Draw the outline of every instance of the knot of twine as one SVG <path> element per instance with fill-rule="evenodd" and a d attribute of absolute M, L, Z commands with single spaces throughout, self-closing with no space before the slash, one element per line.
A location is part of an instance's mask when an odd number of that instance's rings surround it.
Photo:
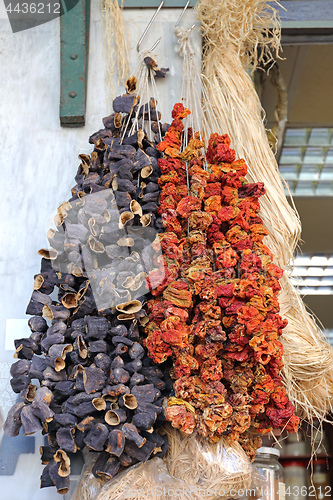
<path fill-rule="evenodd" d="M 144 50 L 140 50 L 139 55 L 143 63 L 146 57 L 151 57 L 155 62 L 157 65 L 157 55 L 153 53 L 148 49 L 142 49 Z"/>
<path fill-rule="evenodd" d="M 174 28 L 174 33 L 178 41 L 178 45 L 175 50 L 177 52 L 183 56 L 187 54 L 193 57 L 195 54 L 195 52 L 190 42 L 190 31 L 191 33 L 193 27 L 191 28 L 186 29 L 179 27 Z"/>

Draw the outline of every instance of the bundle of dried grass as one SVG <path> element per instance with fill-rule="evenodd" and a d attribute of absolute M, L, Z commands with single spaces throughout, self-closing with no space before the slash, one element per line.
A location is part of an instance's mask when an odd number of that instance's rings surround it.
<path fill-rule="evenodd" d="M 170 428 L 168 434 L 172 441 L 170 445 L 170 454 L 165 462 L 158 458 L 150 460 L 144 464 L 137 465 L 123 472 L 104 485 L 95 500 L 172 500 L 176 499 L 181 500 L 221 500 L 229 498 L 231 490 L 237 491 L 249 489 L 255 489 L 255 481 L 261 487 L 261 482 L 257 479 L 253 482 L 253 470 L 245 454 L 239 446 L 224 448 L 223 455 L 216 453 L 216 445 L 206 445 L 195 437 L 187 438 L 182 438 L 180 432 Z"/>
<path fill-rule="evenodd" d="M 114 93 L 113 78 L 116 71 L 119 83 L 125 83 L 130 74 L 128 43 L 125 34 L 124 22 L 122 12 L 123 0 L 120 8 L 118 0 L 102 0 L 103 19 L 104 27 L 103 31 L 104 43 L 104 55 L 106 68 L 105 81 L 107 100 L 111 108 L 112 101 L 114 97 Z"/>
<path fill-rule="evenodd" d="M 163 467 L 163 463 L 161 459 L 154 459 L 150 461 L 130 468 L 118 475 L 104 486 L 95 500 L 122 500 L 129 499 L 156 500 L 163 497 L 157 497 L 156 492 L 155 494 L 156 482 L 155 475 L 158 474 L 158 467 Z"/>
<path fill-rule="evenodd" d="M 260 101 L 255 91 L 251 78 L 247 72 L 247 68 L 255 69 L 259 63 L 269 65 L 280 48 L 280 37 L 276 10 L 263 0 L 222 0 L 218 2 L 211 0 L 199 0 L 196 7 L 202 26 L 205 41 L 202 80 L 208 98 L 203 104 L 208 123 L 211 115 L 213 123 L 219 122 L 219 133 L 226 133 L 230 136 L 238 157 L 244 157 L 248 165 L 248 177 L 251 182 L 264 182 L 267 194 L 261 201 L 261 215 L 269 234 L 265 242 L 273 253 L 277 264 L 287 268 L 293 259 L 301 228 L 298 214 L 290 206 L 284 193 L 284 187 L 279 175 L 277 163 L 268 143 Z M 279 298 L 283 316 L 290 321 L 283 338 L 285 367 L 283 374 L 290 399 L 295 405 L 300 416 L 311 422 L 314 417 L 324 418 L 331 406 L 333 395 L 333 350 L 323 339 L 320 331 L 313 319 L 307 312 L 303 303 L 287 277 L 282 282 L 283 290 Z M 204 135 L 208 138 L 211 132 L 217 131 L 207 128 Z"/>
<path fill-rule="evenodd" d="M 169 440 L 169 449 L 167 454 L 164 459 L 169 473 L 174 478 L 186 480 L 188 487 L 194 491 L 202 489 L 205 493 L 205 498 L 212 500 L 232 497 L 231 490 L 237 491 L 249 489 L 251 487 L 253 470 L 248 458 L 240 445 L 237 441 L 231 445 L 226 445 L 222 440 L 218 443 L 212 444 L 197 435 L 185 436 L 179 431 L 168 425 L 166 428 Z M 220 493 L 215 497 L 214 491 Z"/>
<path fill-rule="evenodd" d="M 92 472 L 92 469 L 97 458 L 97 454 L 93 453 L 89 453 L 87 457 L 87 461 L 81 474 L 79 482 L 72 496 L 71 500 L 95 500 L 95 499 L 102 487 L 106 481 L 95 477 Z"/>
<path fill-rule="evenodd" d="M 324 420 L 326 415 L 332 410 L 333 396 L 333 362 L 332 349 L 329 344 L 320 333 L 314 317 L 308 313 L 304 304 L 296 290 L 291 284 L 287 277 L 283 277 L 281 281 L 282 289 L 279 298 L 281 313 L 288 321 L 288 325 L 284 331 L 282 338 L 284 349 L 284 369 L 282 373 L 289 396 L 292 400 L 300 417 L 311 422 L 313 417 L 317 417 L 320 421 Z"/>
<path fill-rule="evenodd" d="M 252 489 L 262 486 L 262 482 L 239 444 L 225 445 L 222 440 L 217 444 L 210 444 L 205 440 L 196 436 L 184 437 L 181 432 L 168 425 L 165 428 L 170 443 L 168 455 L 163 460 L 156 457 L 144 463 L 138 464 L 126 469 L 111 480 L 106 482 L 96 479 L 92 473 L 92 467 L 96 459 L 96 454 L 90 454 L 78 485 L 73 495 L 73 500 L 172 500 L 176 499 L 199 500 L 221 500 L 230 498 L 232 489 L 238 491 Z"/>
<path fill-rule="evenodd" d="M 103 487 L 96 499 L 97 500 L 170 500 L 176 499 L 181 500 L 203 500 L 203 496 L 198 492 L 194 491 L 190 491 L 189 485 L 170 476 L 161 458 L 155 458 L 143 464 L 137 465 L 129 469 L 118 475 Z"/>

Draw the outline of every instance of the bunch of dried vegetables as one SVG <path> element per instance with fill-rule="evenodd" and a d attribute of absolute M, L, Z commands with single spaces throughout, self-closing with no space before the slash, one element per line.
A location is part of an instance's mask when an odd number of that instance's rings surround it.
<path fill-rule="evenodd" d="M 42 463 L 46 465 L 41 476 L 41 487 L 56 486 L 59 493 L 65 493 L 69 486 L 70 462 L 69 454 L 86 448 L 99 453 L 92 472 L 97 478 L 111 478 L 120 470 L 138 462 L 144 462 L 152 456 L 164 456 L 168 446 L 167 436 L 161 436 L 157 431 L 164 419 L 162 407 L 163 396 L 170 394 L 171 385 L 167 376 L 151 360 L 140 343 L 138 326 L 145 314 L 143 307 L 147 291 L 146 274 L 159 266 L 161 255 L 156 237 L 163 224 L 157 213 L 159 190 L 157 182 L 160 173 L 157 161 L 159 153 L 147 136 L 144 128 L 130 129 L 135 116 L 138 124 L 145 121 L 145 114 L 155 118 L 151 125 L 156 130 L 157 111 L 154 101 L 141 104 L 138 96 L 132 93 L 137 81 L 132 78 L 127 83 L 127 93 L 113 101 L 114 113 L 103 119 L 104 128 L 89 137 L 94 149 L 91 155 L 80 155 L 80 164 L 70 200 L 59 207 L 55 220 L 56 227 L 47 233 L 52 250 L 39 250 L 42 256 L 41 269 L 34 279 L 34 289 L 26 313 L 32 316 L 29 321 L 31 336 L 14 341 L 17 361 L 11 367 L 11 384 L 13 391 L 21 396 L 22 402 L 16 403 L 9 412 L 3 429 L 10 436 L 17 436 L 22 426 L 24 436 L 40 431 L 48 437 L 48 446 L 42 447 Z M 163 266 L 160 275 L 163 280 Z"/>
<path fill-rule="evenodd" d="M 258 199 L 266 192 L 262 183 L 249 183 L 245 178 L 247 167 L 244 160 L 236 160 L 228 136 L 211 135 L 205 156 L 202 152 L 204 144 L 191 129 L 184 130 L 183 120 L 190 112 L 181 104 L 176 104 L 172 114 L 174 119 L 163 140 L 156 148 L 165 153 L 159 164 L 162 174 L 158 181 L 161 188 L 160 206 L 165 232 L 159 235 L 166 268 L 164 281 L 152 291 L 153 299 L 146 304 L 149 320 L 145 327 L 147 338 L 143 342 L 155 363 L 164 363 L 170 356 L 174 362 L 170 373 L 174 381 L 174 396 L 169 398 L 166 413 L 167 420 L 187 436 L 196 431 L 212 443 L 218 442 L 223 435 L 228 442 L 239 441 L 250 458 L 254 458 L 256 449 L 261 445 L 260 435 L 278 428 L 296 432 L 299 422 L 281 379 L 283 347 L 279 339 L 287 322 L 280 317 L 277 295 L 281 288 L 278 282 L 284 272 L 273 263 L 272 252 L 262 243 L 267 232 L 259 215 L 260 205 Z M 183 135 L 188 135 L 188 146 L 181 152 Z"/>
<path fill-rule="evenodd" d="M 156 431 L 164 421 L 163 396 L 167 396 L 166 419 L 186 436 L 181 445 L 180 464 L 192 463 L 191 485 L 202 468 L 197 445 L 192 462 L 190 447 L 207 438 L 212 448 L 223 439 L 231 446 L 241 446 L 252 460 L 262 434 L 278 428 L 296 432 L 299 420 L 294 413 L 294 404 L 301 415 L 326 414 L 332 385 L 332 352 L 324 346 L 312 321 L 272 255 L 281 267 L 288 264 L 299 234 L 299 219 L 286 202 L 273 155 L 269 150 L 260 115 L 260 105 L 242 65 L 245 53 L 256 59 L 258 40 L 266 46 L 271 18 L 265 1 L 250 0 L 235 6 L 232 0 L 218 4 L 209 0 L 199 0 L 198 9 L 206 37 L 204 89 L 206 115 L 202 120 L 207 151 L 201 134 L 181 122 L 190 112 L 180 104 L 174 106 L 172 127 L 161 123 L 156 99 L 150 98 L 149 80 L 154 88 L 154 76 L 165 76 L 167 69 L 160 69 L 149 53 L 142 54 L 138 76 L 127 80 L 127 93 L 113 100 L 114 113 L 103 120 L 104 128 L 89 138 L 95 149 L 91 155 L 80 155 L 81 161 L 71 199 L 59 207 L 54 229 L 48 234 L 52 250 L 41 250 L 42 263 L 28 308 L 31 337 L 15 341 L 17 362 L 12 366 L 12 388 L 23 399 L 10 410 L 4 429 L 11 436 L 17 435 L 22 425 L 25 435 L 41 430 L 48 435 L 49 446 L 42 448 L 42 461 L 45 465 L 41 486 L 55 485 L 60 493 L 68 491 L 70 467 L 69 453 L 85 447 L 100 454 L 92 469 L 96 478 L 109 479 L 130 465 L 166 454 L 168 437 Z M 125 484 L 154 485 L 161 477 L 154 467 L 161 468 L 157 457 L 148 465 L 138 465 L 113 480 L 102 498 L 117 498 Z M 211 134 L 211 129 L 228 131 L 238 155 L 246 160 L 237 160 L 228 135 Z M 173 469 L 174 449 L 167 460 L 170 475 L 180 477 Z M 200 121 L 197 94 L 194 98 L 196 121 Z M 283 341 L 286 346 L 287 367 L 282 365 Z M 310 333 L 302 336 L 302 316 Z M 279 301 L 290 326 L 279 314 Z M 206 468 L 204 478 L 209 482 L 213 474 Z M 273 32 L 273 43 L 279 45 L 278 32 Z M 268 193 L 260 205 L 258 200 L 265 192 L 263 180 Z M 140 339 L 141 324 L 145 332 L 145 340 Z M 306 367 L 305 355 L 313 360 Z M 239 478 L 245 485 L 248 475 Z M 146 293 L 151 293 L 145 309 Z M 291 358 L 297 350 L 297 363 Z M 184 442 L 192 444 L 184 451 Z"/>
<path fill-rule="evenodd" d="M 206 98 L 203 103 L 205 135 L 207 139 L 212 132 L 227 133 L 230 137 L 238 157 L 244 158 L 248 166 L 247 178 L 252 182 L 265 182 L 266 194 L 261 203 L 261 216 L 268 233 L 266 241 L 280 267 L 290 269 L 293 263 L 293 256 L 300 234 L 300 223 L 297 212 L 292 209 L 286 198 L 274 155 L 269 146 L 262 116 L 261 104 L 247 70 L 255 70 L 258 65 L 269 67 L 280 50 L 280 28 L 274 3 L 263 0 L 248 0 L 240 2 L 233 0 L 198 0 L 196 8 L 204 36 L 203 67 L 202 81 Z M 333 396 L 333 350 L 323 337 L 321 332 L 285 273 L 281 280 L 282 289 L 279 298 L 281 309 L 288 322 L 282 340 L 284 347 L 284 366 L 282 374 L 290 398 L 296 408 L 298 415 L 311 422 L 314 416 L 322 421 L 331 409 Z"/>

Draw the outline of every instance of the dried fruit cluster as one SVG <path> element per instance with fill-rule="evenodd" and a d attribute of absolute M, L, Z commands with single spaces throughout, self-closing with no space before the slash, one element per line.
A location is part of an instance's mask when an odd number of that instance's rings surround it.
<path fill-rule="evenodd" d="M 159 154 L 140 126 L 147 113 L 151 118 L 159 119 L 154 100 L 139 109 L 139 98 L 131 93 L 135 87 L 135 80 L 128 83 L 129 94 L 115 98 L 113 114 L 103 120 L 105 128 L 92 135 L 89 141 L 95 146 L 91 155 L 80 155 L 81 161 L 71 199 L 59 207 L 55 221 L 56 229 L 49 231 L 48 237 L 52 250 L 41 250 L 42 260 L 40 273 L 35 276 L 34 290 L 26 313 L 33 316 L 29 321 L 31 336 L 15 340 L 17 362 L 11 366 L 12 389 L 21 395 L 22 402 L 15 404 L 9 413 L 5 425 L 5 432 L 11 436 L 17 436 L 22 425 L 24 436 L 42 430 L 48 437 L 49 446 L 42 449 L 42 463 L 46 464 L 41 479 L 41 487 L 56 486 L 59 493 L 65 493 L 69 486 L 70 460 L 68 455 L 84 447 L 101 453 L 92 471 L 99 477 L 113 477 L 119 469 L 154 456 L 164 456 L 168 445 L 167 438 L 156 431 L 165 419 L 162 409 L 163 396 L 169 394 L 168 377 L 148 357 L 139 340 L 138 321 L 146 315 L 142 307 L 145 300 L 147 271 L 158 264 L 159 253 L 156 236 L 163 226 L 157 213 L 159 190 L 157 182 L 160 173 L 157 161 Z M 129 134 L 136 110 L 137 114 L 136 132 Z M 152 125 L 153 131 L 160 133 L 162 128 L 155 121 Z"/>
<path fill-rule="evenodd" d="M 249 184 L 245 178 L 247 167 L 244 160 L 235 160 L 235 151 L 231 149 L 229 136 L 213 134 L 210 139 L 205 158 L 202 153 L 203 143 L 189 130 L 184 132 L 182 119 L 190 112 L 180 104 L 176 104 L 172 115 L 174 119 L 164 139 L 157 147 L 164 155 L 159 164 L 162 174 L 158 181 L 161 188 L 160 206 L 165 232 L 159 235 L 163 251 L 166 268 L 164 282 L 151 292 L 156 298 L 147 302 L 149 321 L 145 327 L 146 337 L 144 344 L 155 363 L 162 363 L 171 356 L 173 363 L 171 375 L 174 380 L 174 396 L 169 399 L 165 414 L 168 420 L 185 434 L 191 434 L 195 429 L 213 443 L 225 435 L 230 442 L 238 440 L 252 459 L 261 441 L 259 436 L 277 428 L 283 428 L 293 433 L 297 430 L 299 421 L 288 398 L 280 374 L 283 350 L 279 337 L 287 323 L 280 317 L 277 295 L 280 289 L 279 280 L 283 271 L 273 263 L 273 256 L 262 240 L 267 233 L 259 215 L 260 207 L 258 198 L 265 193 L 263 183 Z M 183 133 L 187 134 L 188 146 L 181 152 Z"/>

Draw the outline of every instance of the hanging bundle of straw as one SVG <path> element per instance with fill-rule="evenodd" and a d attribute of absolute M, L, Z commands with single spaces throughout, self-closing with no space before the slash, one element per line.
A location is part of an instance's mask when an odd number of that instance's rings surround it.
<path fill-rule="evenodd" d="M 321 422 L 332 409 L 333 383 L 333 355 L 330 346 L 320 333 L 317 325 L 312 315 L 308 313 L 302 300 L 288 278 L 284 276 L 281 281 L 282 290 L 279 296 L 282 316 L 289 321 L 282 338 L 284 349 L 284 361 L 285 365 L 282 373 L 288 394 L 294 405 L 299 416 L 311 422 L 313 417 L 317 417 Z"/>
<path fill-rule="evenodd" d="M 118 0 L 102 0 L 103 20 L 104 28 L 103 32 L 104 42 L 104 56 L 106 68 L 105 79 L 105 87 L 107 98 L 107 102 L 111 105 L 114 94 L 113 79 L 116 72 L 119 82 L 124 84 L 130 74 L 129 60 L 128 43 L 125 34 L 124 22 L 122 12 L 123 0 L 120 8 Z"/>
<path fill-rule="evenodd" d="M 97 458 L 97 454 L 87 452 L 85 455 L 86 462 L 83 470 L 81 474 L 79 482 L 72 496 L 71 500 L 95 500 L 99 492 L 106 481 L 102 479 L 97 478 L 93 475 L 92 470 Z"/>
<path fill-rule="evenodd" d="M 268 65 L 274 61 L 273 54 L 277 54 L 280 47 L 280 34 L 276 10 L 264 0 L 245 0 L 241 2 L 234 0 L 199 0 L 196 7 L 202 27 L 205 42 L 202 79 L 208 99 L 203 103 L 207 117 L 213 114 L 213 123 L 218 122 L 220 132 L 228 134 L 239 157 L 243 157 L 248 165 L 248 177 L 251 182 L 264 182 L 267 194 L 261 201 L 261 216 L 269 233 L 266 243 L 273 253 L 278 265 L 287 267 L 292 260 L 300 234 L 300 223 L 297 213 L 291 207 L 286 198 L 275 158 L 269 146 L 262 117 L 262 108 L 251 79 L 246 69 L 255 69 L 259 62 Z M 311 421 L 314 416 L 324 418 L 330 408 L 333 395 L 333 349 L 322 339 L 322 334 L 287 277 L 282 282 L 283 290 L 279 297 L 282 314 L 290 322 L 283 335 L 285 369 L 283 373 L 289 396 L 296 408 L 299 415 Z M 215 130 L 205 130 L 206 137 Z"/>
<path fill-rule="evenodd" d="M 197 435 L 184 436 L 182 433 L 170 426 L 166 426 L 166 430 L 169 440 L 169 449 L 167 454 L 164 459 L 168 471 L 171 476 L 180 480 L 185 478 L 189 488 L 195 491 L 201 489 L 205 491 L 205 497 L 212 500 L 218 498 L 230 498 L 232 495 L 231 490 L 235 491 L 246 490 L 253 486 L 253 469 L 244 451 L 239 443 L 235 442 L 230 445 L 226 445 L 222 438 L 218 443 L 212 444 L 206 440 Z M 219 492 L 217 497 L 213 492 Z"/>

